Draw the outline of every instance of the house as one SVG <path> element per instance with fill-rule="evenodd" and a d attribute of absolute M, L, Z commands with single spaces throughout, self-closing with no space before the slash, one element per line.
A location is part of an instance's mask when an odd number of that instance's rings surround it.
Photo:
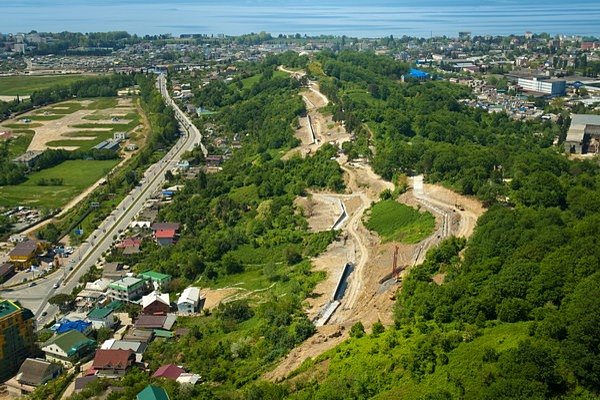
<path fill-rule="evenodd" d="M 115 132 L 113 136 L 113 140 L 116 141 L 122 141 L 127 139 L 128 137 L 128 133 L 126 132 Z"/>
<path fill-rule="evenodd" d="M 16 244 L 15 248 L 9 253 L 9 259 L 12 264 L 18 269 L 22 270 L 30 267 L 35 260 L 36 256 L 44 250 L 46 243 L 42 241 L 32 240 L 28 240 Z"/>
<path fill-rule="evenodd" d="M 114 309 L 109 307 L 102 308 L 96 308 L 89 312 L 87 316 L 87 320 L 91 322 L 93 329 L 107 328 L 111 328 L 115 323 Z"/>
<path fill-rule="evenodd" d="M 88 335 L 92 330 L 92 323 L 80 320 L 73 321 L 65 320 L 56 325 L 55 334 L 62 334 L 72 330 L 78 331 L 84 335 Z"/>
<path fill-rule="evenodd" d="M 170 312 L 170 303 L 168 294 L 162 294 L 155 291 L 142 297 L 142 314 L 147 315 L 165 315 Z"/>
<path fill-rule="evenodd" d="M 148 386 L 136 395 L 136 400 L 169 400 L 169 397 L 167 393 L 163 388 L 156 386 L 152 385 L 148 385 Z"/>
<path fill-rule="evenodd" d="M 15 271 L 14 265 L 10 263 L 3 263 L 1 264 L 0 265 L 0 283 L 3 283 L 7 281 L 14 275 Z"/>
<path fill-rule="evenodd" d="M 176 240 L 177 232 L 176 230 L 172 229 L 164 229 L 155 232 L 154 236 L 159 246 L 168 246 L 174 244 Z"/>
<path fill-rule="evenodd" d="M 36 387 L 41 386 L 60 375 L 62 371 L 62 366 L 59 364 L 49 362 L 41 359 L 27 358 L 21 366 L 16 376 L 5 383 L 9 394 L 17 397 L 29 394 L 34 391 Z"/>
<path fill-rule="evenodd" d="M 154 332 L 152 331 L 143 330 L 135 329 L 131 329 L 123 338 L 123 340 L 130 341 L 135 341 L 145 343 L 147 344 L 151 342 L 154 337 Z"/>
<path fill-rule="evenodd" d="M 83 290 L 79 292 L 76 299 L 78 308 L 88 310 L 99 304 L 103 304 L 106 299 L 106 292 L 111 281 L 111 280 L 106 278 L 102 278 L 92 282 L 88 282 Z"/>
<path fill-rule="evenodd" d="M 99 377 L 112 378 L 122 377 L 132 365 L 135 360 L 135 354 L 132 350 L 108 349 L 109 350 L 99 349 L 96 352 L 92 365 L 92 369 Z"/>
<path fill-rule="evenodd" d="M 155 330 L 155 334 L 159 330 L 165 330 L 170 331 L 176 321 L 176 316 L 173 314 L 168 314 L 166 315 L 140 315 L 134 325 L 135 328 L 138 329 Z"/>
<path fill-rule="evenodd" d="M 148 346 L 148 343 L 136 341 L 117 340 L 113 339 L 108 339 L 102 344 L 101 349 L 106 350 L 132 350 L 135 354 L 135 362 L 142 362 L 142 356 Z"/>
<path fill-rule="evenodd" d="M 53 361 L 67 366 L 71 366 L 81 358 L 89 354 L 96 346 L 96 342 L 75 330 L 70 330 L 62 334 L 56 336 L 47 341 L 42 350 L 45 353 L 46 361 Z"/>
<path fill-rule="evenodd" d="M 181 374 L 185 372 L 182 368 L 173 364 L 167 364 L 158 368 L 152 377 L 157 378 L 165 378 L 173 380 L 176 380 Z"/>
<path fill-rule="evenodd" d="M 220 155 L 208 155 L 205 160 L 207 168 L 208 167 L 219 167 L 222 163 L 224 158 Z"/>
<path fill-rule="evenodd" d="M 170 282 L 172 277 L 170 275 L 157 272 L 153 271 L 145 271 L 147 272 L 139 273 L 139 277 L 149 280 L 153 283 L 155 288 L 159 289 L 164 290 Z"/>
<path fill-rule="evenodd" d="M 138 237 L 129 237 L 124 239 L 119 243 L 115 246 L 115 247 L 123 249 L 131 247 L 140 247 L 142 243 L 142 239 Z"/>
<path fill-rule="evenodd" d="M 177 163 L 177 167 L 179 170 L 186 171 L 190 169 L 190 162 L 187 160 L 182 160 Z"/>
<path fill-rule="evenodd" d="M 151 227 L 155 239 L 160 246 L 167 246 L 173 244 L 175 241 L 180 227 L 180 223 L 170 223 L 154 223 Z"/>
<path fill-rule="evenodd" d="M 204 305 L 205 299 L 200 297 L 200 289 L 195 287 L 188 287 L 183 291 L 181 295 L 177 301 L 177 308 L 180 313 L 188 314 L 192 314 L 201 311 Z"/>
<path fill-rule="evenodd" d="M 120 279 L 127 275 L 127 271 L 125 271 L 123 265 L 117 262 L 109 262 L 104 265 L 102 269 L 102 277 L 112 281 Z"/>
<path fill-rule="evenodd" d="M 109 285 L 108 296 L 112 301 L 138 302 L 144 294 L 148 292 L 149 287 L 148 280 L 127 276 L 114 282 Z"/>

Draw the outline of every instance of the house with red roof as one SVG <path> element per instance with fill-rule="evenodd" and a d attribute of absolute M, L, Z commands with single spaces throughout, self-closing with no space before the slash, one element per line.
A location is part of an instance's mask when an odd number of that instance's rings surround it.
<path fill-rule="evenodd" d="M 160 366 L 152 376 L 152 377 L 157 378 L 165 378 L 173 380 L 177 380 L 180 375 L 185 372 L 182 368 L 176 365 L 172 364 L 167 364 L 167 365 Z"/>
<path fill-rule="evenodd" d="M 166 223 L 154 223 L 151 227 L 155 239 L 158 245 L 163 246 L 168 246 L 174 244 L 176 241 L 178 236 L 178 232 L 180 228 L 180 223 Z"/>

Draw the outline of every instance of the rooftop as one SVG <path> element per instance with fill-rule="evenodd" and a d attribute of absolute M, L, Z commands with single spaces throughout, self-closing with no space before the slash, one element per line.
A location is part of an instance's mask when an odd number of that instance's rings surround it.
<path fill-rule="evenodd" d="M 144 278 L 148 278 L 154 281 L 158 281 L 167 280 L 171 278 L 171 276 L 170 275 L 164 274 L 154 271 L 148 271 L 138 274 Z"/>
<path fill-rule="evenodd" d="M 0 301 L 0 319 L 1 319 L 12 314 L 17 311 L 21 309 L 19 306 L 12 302 L 7 300 L 4 300 Z"/>
<path fill-rule="evenodd" d="M 109 285 L 110 288 L 122 289 L 126 289 L 135 285 L 142 283 L 143 281 L 142 279 L 133 277 L 124 277 L 114 282 Z"/>
<path fill-rule="evenodd" d="M 74 330 L 70 330 L 53 338 L 46 342 L 45 347 L 55 344 L 69 356 L 76 353 L 82 347 L 95 345 L 95 341 L 90 339 L 78 331 Z"/>
<path fill-rule="evenodd" d="M 180 367 L 173 364 L 168 364 L 166 365 L 160 366 L 152 376 L 156 378 L 161 378 L 161 377 L 175 380 L 185 371 Z"/>
<path fill-rule="evenodd" d="M 105 308 L 96 308 L 91 311 L 87 314 L 88 319 L 93 319 L 100 320 L 105 318 L 109 315 L 114 312 L 113 308 L 107 307 L 103 307 Z"/>
<path fill-rule="evenodd" d="M 163 388 L 156 386 L 152 385 L 148 385 L 147 387 L 137 394 L 136 399 L 139 400 L 169 400 L 169 396 Z"/>
<path fill-rule="evenodd" d="M 585 134 L 590 132 L 591 128 L 596 128 L 600 131 L 600 115 L 582 114 L 571 114 L 571 123 L 567 135 L 566 141 L 582 141 Z"/>
<path fill-rule="evenodd" d="M 105 350 L 101 349 L 96 351 L 96 352 L 92 366 L 93 369 L 103 368 L 126 369 L 130 365 L 130 361 L 133 361 L 134 357 L 133 358 L 134 352 L 131 350 L 117 350 L 119 349 L 111 350 Z"/>

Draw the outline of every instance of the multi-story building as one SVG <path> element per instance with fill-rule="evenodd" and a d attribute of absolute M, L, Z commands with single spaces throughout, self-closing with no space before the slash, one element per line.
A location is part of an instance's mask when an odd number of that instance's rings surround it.
<path fill-rule="evenodd" d="M 23 308 L 13 302 L 5 300 L 0 300 L 0 382 L 3 382 L 16 373 L 23 362 L 33 351 L 34 343 L 34 315 L 29 309 Z"/>
<path fill-rule="evenodd" d="M 532 92 L 536 92 L 549 95 L 556 96 L 561 96 L 565 94 L 566 88 L 566 81 L 563 79 L 554 79 L 549 77 L 543 76 L 535 76 L 537 77 L 525 78 L 518 78 L 518 85 L 525 91 Z"/>
<path fill-rule="evenodd" d="M 125 277 L 114 282 L 109 285 L 108 295 L 111 300 L 114 301 L 135 302 L 148 292 L 149 286 L 148 281 L 149 280 L 131 277 Z"/>

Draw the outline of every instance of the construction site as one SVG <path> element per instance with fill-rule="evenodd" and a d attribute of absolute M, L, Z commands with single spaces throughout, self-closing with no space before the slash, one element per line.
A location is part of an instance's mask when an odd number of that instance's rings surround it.
<path fill-rule="evenodd" d="M 414 266 L 422 263 L 428 250 L 450 236 L 468 237 L 472 234 L 478 218 L 485 210 L 478 201 L 455 193 L 439 185 L 425 184 L 423 176 L 410 177 L 408 190 L 396 199 L 401 203 L 428 211 L 435 217 L 436 222 L 433 234 L 416 244 L 391 242 L 383 243 L 377 234 L 368 230 L 362 223 L 363 214 L 371 205 L 379 200 L 381 192 L 387 189 L 394 190 L 394 185 L 375 174 L 366 161 L 350 161 L 342 154 L 336 159 L 345 173 L 346 192 L 342 194 L 326 192 L 312 193 L 296 200 L 296 204 L 303 208 L 310 227 L 315 231 L 340 229 L 339 239 L 330 245 L 325 253 L 313 259 L 314 271 L 325 271 L 326 279 L 319 283 L 307 303 L 306 312 L 317 328 L 316 334 L 290 352 L 286 358 L 273 370 L 266 374 L 265 378 L 275 381 L 284 379 L 308 358 L 314 358 L 348 338 L 350 327 L 360 320 L 367 329 L 378 320 L 387 325 L 393 324 L 393 309 L 396 291 L 401 290 L 402 277 Z M 320 92 L 316 83 L 311 82 L 303 94 L 308 114 L 295 134 L 303 143 L 291 151 L 305 156 L 315 151 L 323 144 L 330 142 L 337 145 L 351 139 L 341 123 L 332 127 L 332 122 L 318 111 L 329 102 Z M 443 283 L 443 275 L 435 278 L 438 284 Z"/>

